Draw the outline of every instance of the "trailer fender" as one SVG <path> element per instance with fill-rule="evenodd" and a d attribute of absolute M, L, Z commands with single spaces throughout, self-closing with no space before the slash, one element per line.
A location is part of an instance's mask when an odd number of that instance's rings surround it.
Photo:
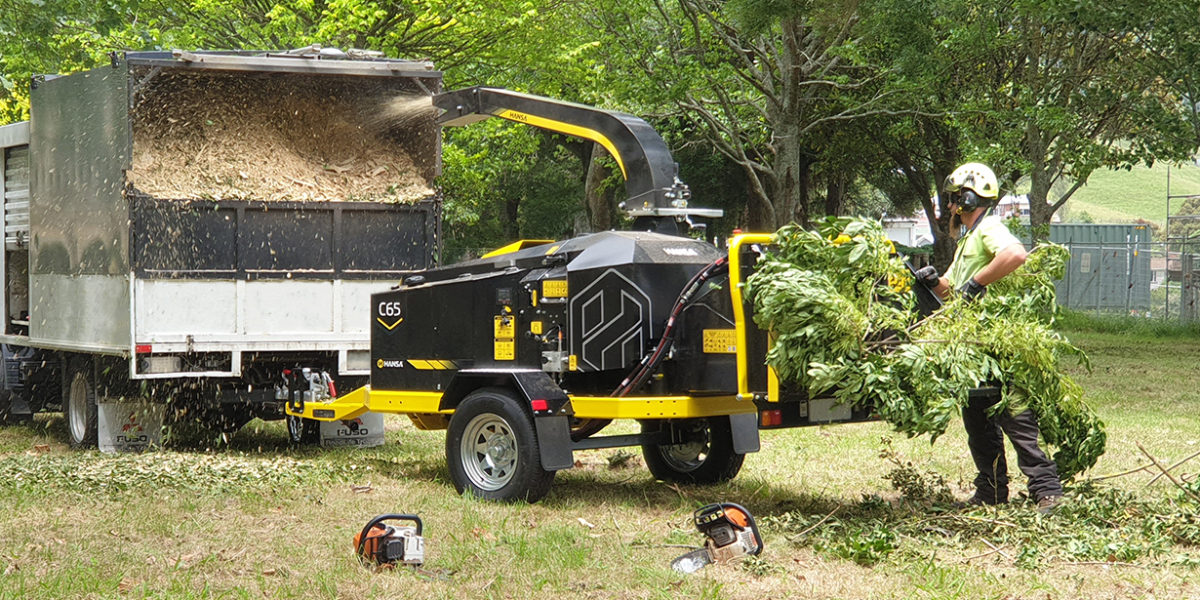
<path fill-rule="evenodd" d="M 545 371 L 530 369 L 513 369 L 509 370 L 464 370 L 457 373 L 442 397 L 440 410 L 455 409 L 469 393 L 483 387 L 504 387 L 512 389 L 524 401 L 524 405 L 533 419 L 543 470 L 556 471 L 572 467 L 574 463 L 571 447 L 570 432 L 570 420 L 574 413 L 568 396 L 556 382 Z"/>
<path fill-rule="evenodd" d="M 732 434 L 733 449 L 735 453 L 743 454 L 760 451 L 760 442 L 757 412 L 751 413 L 734 414 L 729 416 Z"/>

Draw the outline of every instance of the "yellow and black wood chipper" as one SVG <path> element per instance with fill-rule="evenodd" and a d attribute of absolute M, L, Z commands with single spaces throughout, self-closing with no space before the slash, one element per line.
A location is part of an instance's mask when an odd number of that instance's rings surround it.
<path fill-rule="evenodd" d="M 371 384 L 326 402 L 304 402 L 297 394 L 286 412 L 307 422 L 351 419 L 367 411 L 407 414 L 420 429 L 447 429 L 446 456 L 455 488 L 487 499 L 536 501 L 548 492 L 556 471 L 573 467 L 575 450 L 641 445 L 650 472 L 662 480 L 709 484 L 730 479 L 740 471 L 745 454 L 759 450 L 759 429 L 869 419 L 865 411 L 783 390 L 764 360 L 769 336 L 752 322 L 752 305 L 742 298 L 742 285 L 769 244 L 769 234 L 735 235 L 724 250 L 681 234 L 693 217 L 718 216 L 720 211 L 689 208 L 689 190 L 676 176 L 677 166 L 661 137 L 645 121 L 631 115 L 490 88 L 472 88 L 434 96 L 444 125 L 459 125 L 494 116 L 591 140 L 607 148 L 625 176 L 629 200 L 623 206 L 635 220 L 634 230 L 595 233 L 564 241 L 521 241 L 473 260 L 409 275 L 394 290 L 372 295 Z M 597 435 L 616 418 L 638 420 L 640 434 Z"/>

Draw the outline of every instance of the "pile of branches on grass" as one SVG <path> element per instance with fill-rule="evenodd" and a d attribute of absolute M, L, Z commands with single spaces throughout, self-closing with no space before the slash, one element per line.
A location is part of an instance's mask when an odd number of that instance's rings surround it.
<path fill-rule="evenodd" d="M 1022 268 L 990 286 L 987 294 L 971 303 L 954 297 L 931 316 L 921 319 L 915 309 L 914 278 L 877 220 L 830 217 L 812 231 L 791 224 L 774 233 L 772 247 L 747 282 L 747 293 L 754 303 L 755 322 L 772 334 L 773 344 L 766 358 L 782 379 L 807 391 L 811 397 L 829 397 L 856 407 L 871 407 L 897 430 L 911 436 L 926 434 L 935 440 L 966 402 L 970 388 L 998 386 L 1001 399 L 991 410 L 1020 412 L 1028 408 L 1035 412 L 1063 480 L 1089 469 L 1104 452 L 1106 437 L 1103 424 L 1082 398 L 1082 388 L 1059 369 L 1059 358 L 1072 357 L 1087 365 L 1085 354 L 1052 329 L 1056 309 L 1053 282 L 1063 274 L 1070 253 L 1060 245 L 1037 245 Z"/>

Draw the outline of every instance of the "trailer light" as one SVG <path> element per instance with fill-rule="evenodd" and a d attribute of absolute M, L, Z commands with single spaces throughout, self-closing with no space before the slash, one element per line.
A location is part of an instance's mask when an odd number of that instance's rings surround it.
<path fill-rule="evenodd" d="M 777 426 L 782 424 L 782 410 L 767 410 L 760 413 L 760 422 L 762 427 Z"/>
<path fill-rule="evenodd" d="M 546 399 L 536 399 L 531 401 L 531 408 L 535 411 L 547 411 L 549 408 L 548 403 Z"/>
<path fill-rule="evenodd" d="M 152 352 L 152 344 L 136 344 L 135 347 L 135 354 L 147 354 Z"/>

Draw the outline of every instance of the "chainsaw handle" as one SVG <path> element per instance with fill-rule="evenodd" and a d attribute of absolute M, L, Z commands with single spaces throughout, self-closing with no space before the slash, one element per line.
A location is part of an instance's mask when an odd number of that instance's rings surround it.
<path fill-rule="evenodd" d="M 391 513 L 377 516 L 370 520 L 363 528 L 360 534 L 358 546 L 356 550 L 357 554 L 361 556 L 365 548 L 369 531 L 377 525 L 385 521 L 394 520 L 411 521 L 415 523 L 417 536 L 421 536 L 423 529 L 423 522 L 418 516 L 410 514 Z"/>

